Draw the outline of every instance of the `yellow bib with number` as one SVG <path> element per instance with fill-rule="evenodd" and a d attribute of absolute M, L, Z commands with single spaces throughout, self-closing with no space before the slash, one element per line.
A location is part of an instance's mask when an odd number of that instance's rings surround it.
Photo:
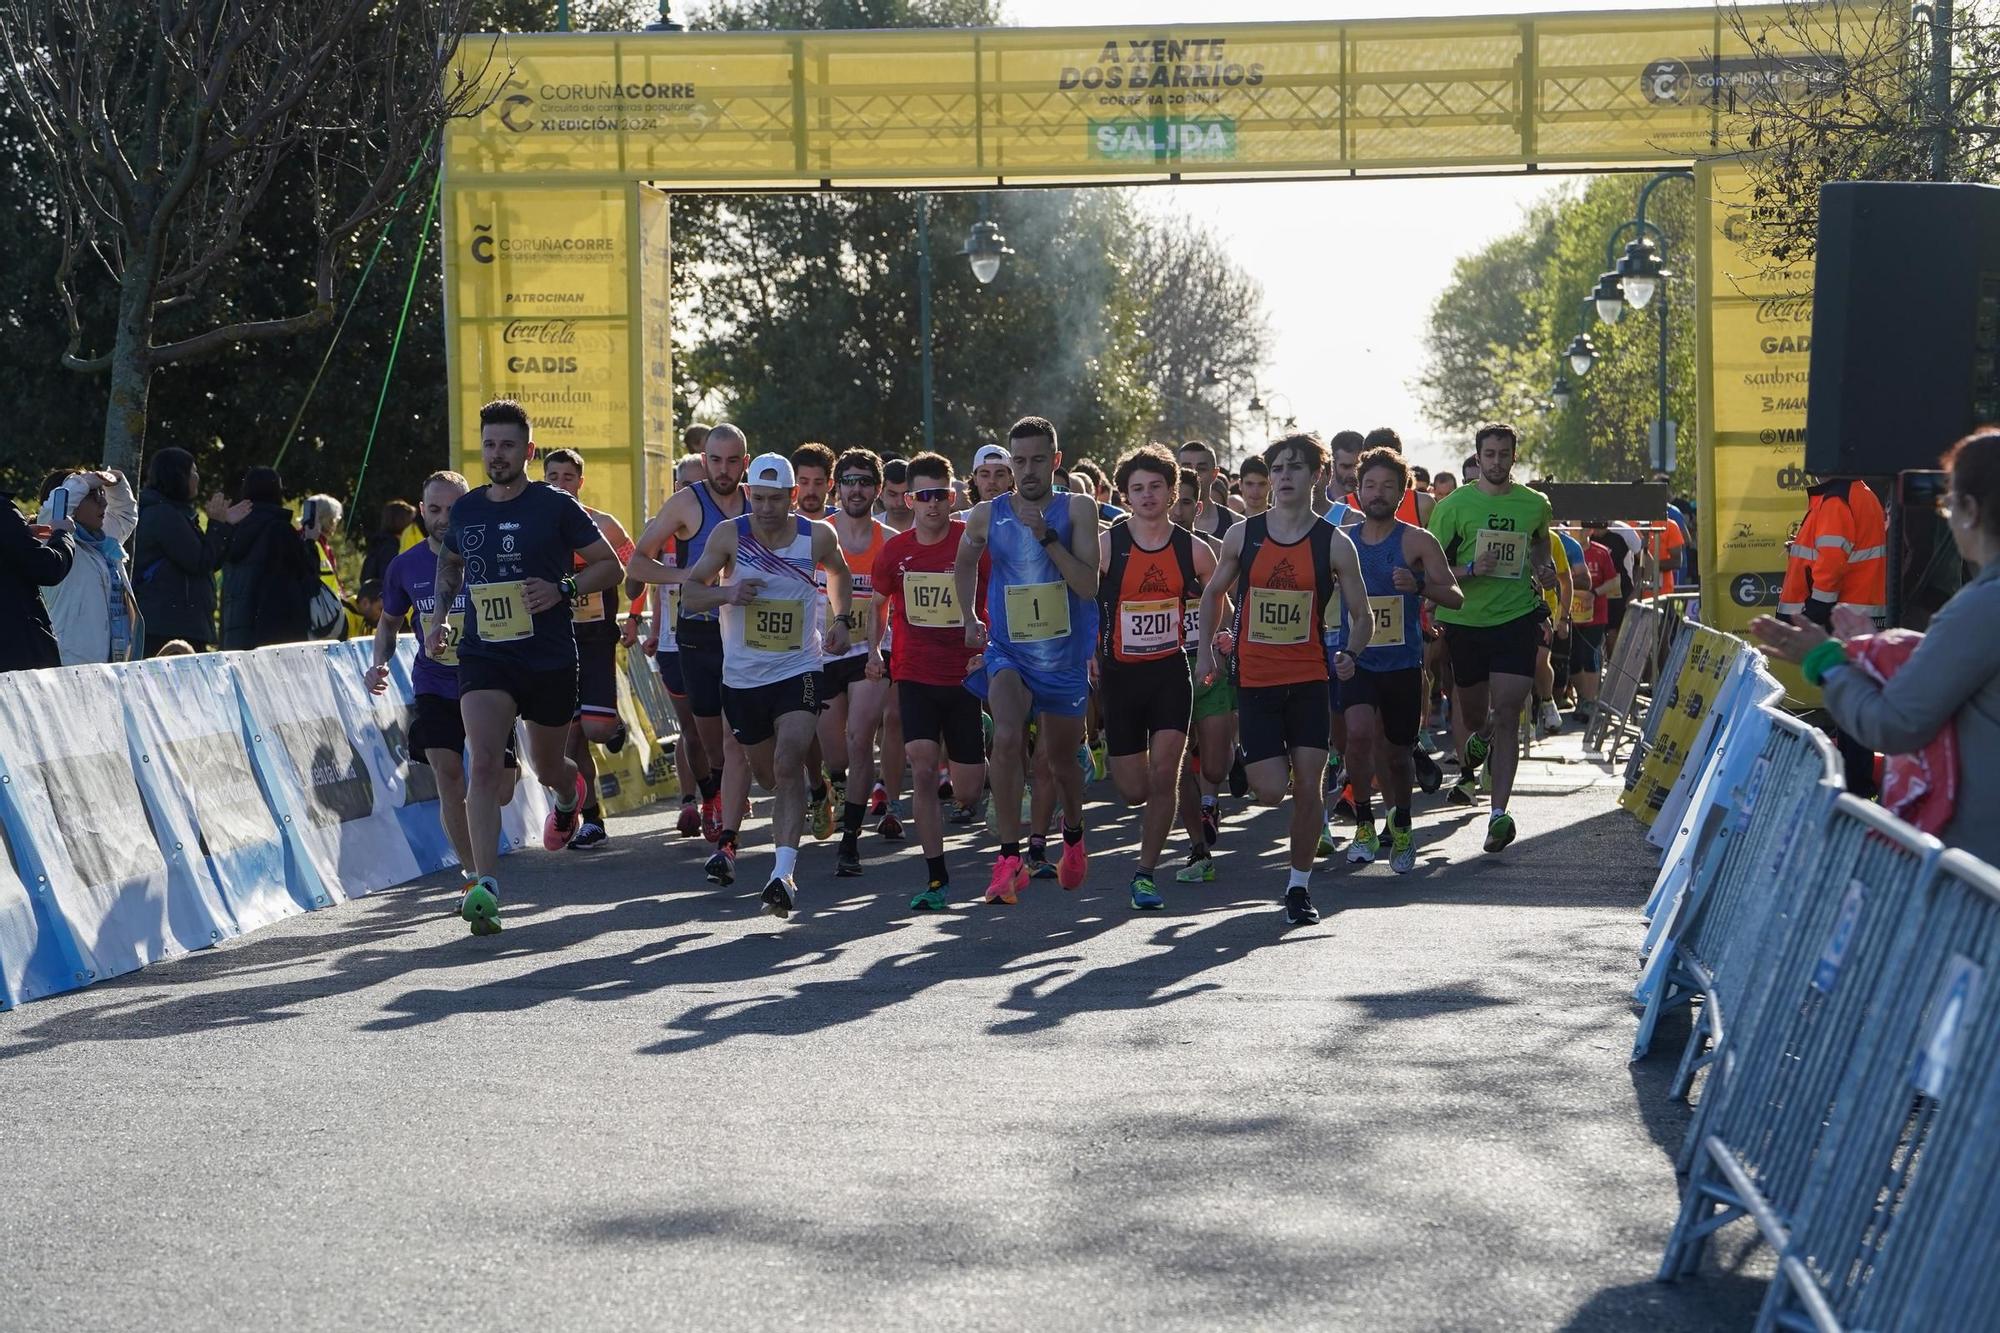
<path fill-rule="evenodd" d="M 519 581 L 478 585 L 470 591 L 479 639 L 486 643 L 500 643 L 517 641 L 531 637 L 534 632 L 533 616 L 525 608 L 525 585 Z"/>
<path fill-rule="evenodd" d="M 1475 560 L 1491 556 L 1495 562 L 1490 577 L 1516 579 L 1522 576 L 1528 557 L 1529 540 L 1527 534 L 1483 528 L 1477 532 L 1475 544 Z"/>
<path fill-rule="evenodd" d="M 775 599 L 755 598 L 743 606 L 745 646 L 757 650 L 778 653 L 801 652 L 804 641 L 805 602 L 801 599 Z"/>
<path fill-rule="evenodd" d="M 963 618 L 956 604 L 955 576 L 949 573 L 931 572 L 914 572 L 903 575 L 903 611 L 911 625 L 935 628 L 963 628 Z"/>
<path fill-rule="evenodd" d="M 1119 607 L 1122 635 L 1122 647 L 1127 654 L 1156 653 L 1180 649 L 1180 607 L 1178 599 L 1157 600 L 1121 602 Z"/>
<path fill-rule="evenodd" d="M 1248 637 L 1250 643 L 1269 646 L 1291 646 L 1306 643 L 1310 636 L 1311 590 L 1252 588 L 1249 596 Z"/>
<path fill-rule="evenodd" d="M 445 639 L 442 651 L 430 659 L 439 666 L 456 667 L 459 663 L 458 647 L 463 634 L 464 612 L 452 612 L 447 615 L 445 626 Z"/>
<path fill-rule="evenodd" d="M 681 591 L 679 585 L 671 585 L 664 588 L 662 600 L 664 626 L 670 633 L 679 620 Z"/>
<path fill-rule="evenodd" d="M 1595 596 L 1590 588 L 1573 589 L 1571 601 L 1571 619 L 1575 622 L 1586 624 L 1594 618 L 1595 610 Z"/>
<path fill-rule="evenodd" d="M 1385 648 L 1405 646 L 1406 641 L 1405 612 L 1405 598 L 1399 595 L 1391 596 L 1369 596 L 1369 604 L 1374 626 L 1368 646 Z"/>
<path fill-rule="evenodd" d="M 596 623 L 605 620 L 607 595 L 603 591 L 580 596 L 572 611 L 573 622 L 577 624 Z"/>
<path fill-rule="evenodd" d="M 875 604 L 872 594 L 864 598 L 857 596 L 850 601 L 850 613 L 852 617 L 852 626 L 849 637 L 851 645 L 856 647 L 865 646 L 871 631 L 875 614 Z"/>
<path fill-rule="evenodd" d="M 1066 583 L 1057 582 L 1011 586 L 1004 591 L 1010 641 L 1019 643 L 1045 641 L 1069 636 L 1071 630 Z"/>

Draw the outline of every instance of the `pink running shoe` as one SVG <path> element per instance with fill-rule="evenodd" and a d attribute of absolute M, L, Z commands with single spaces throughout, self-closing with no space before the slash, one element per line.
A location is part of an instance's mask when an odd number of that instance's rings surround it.
<path fill-rule="evenodd" d="M 552 808 L 545 822 L 543 842 L 546 850 L 561 850 L 567 845 L 576 830 L 586 789 L 582 775 L 578 772 L 575 785 L 576 804 L 567 815 L 567 824 L 563 822 L 565 817 L 562 811 Z"/>
<path fill-rule="evenodd" d="M 699 802 L 689 801 L 682 804 L 677 827 L 679 835 L 684 838 L 696 836 L 702 832 L 702 823 Z"/>
<path fill-rule="evenodd" d="M 1028 877 L 1026 867 L 1018 856 L 1002 856 L 996 859 L 991 882 L 985 892 L 984 901 L 988 904 L 1016 905 L 1018 891 L 1026 885 Z"/>
<path fill-rule="evenodd" d="M 1058 882 L 1063 889 L 1072 891 L 1083 885 L 1087 870 L 1087 856 L 1082 840 L 1072 843 L 1064 840 L 1058 864 Z"/>

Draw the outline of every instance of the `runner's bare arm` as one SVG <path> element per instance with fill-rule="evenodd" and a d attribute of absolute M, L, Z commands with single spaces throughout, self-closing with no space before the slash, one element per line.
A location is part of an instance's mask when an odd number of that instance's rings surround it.
<path fill-rule="evenodd" d="M 668 540 L 683 535 L 681 531 L 683 500 L 693 493 L 683 490 L 669 497 L 660 510 L 646 525 L 634 545 L 634 556 L 627 564 L 626 597 L 637 597 L 645 584 L 673 584 L 680 582 L 682 571 L 664 566 L 658 559 Z M 641 577 L 648 573 L 655 577 Z"/>
<path fill-rule="evenodd" d="M 1413 563 L 1422 575 L 1421 595 L 1436 604 L 1448 608 L 1462 607 L 1464 595 L 1436 537 L 1422 528 L 1411 530 L 1408 541 L 1416 548 Z"/>
<path fill-rule="evenodd" d="M 813 523 L 813 558 L 827 573 L 827 592 L 830 614 L 834 618 L 826 629 L 826 649 L 836 654 L 845 653 L 852 641 L 852 618 L 850 613 L 853 579 L 837 534 L 828 522 Z"/>
<path fill-rule="evenodd" d="M 1099 531 L 1098 540 L 1098 569 L 1101 576 L 1108 571 L 1110 560 L 1110 544 L 1109 529 Z"/>
<path fill-rule="evenodd" d="M 1197 657 L 1197 680 L 1203 684 L 1213 671 L 1214 642 L 1227 590 L 1238 580 L 1242 546 L 1242 535 L 1247 525 L 1237 524 L 1232 526 L 1222 540 L 1220 552 L 1202 595 L 1200 629 Z"/>
<path fill-rule="evenodd" d="M 575 552 L 576 556 L 586 563 L 573 577 L 577 593 L 581 595 L 605 591 L 617 586 L 624 576 L 624 566 L 610 542 L 601 538 Z"/>
<path fill-rule="evenodd" d="M 1085 599 L 1095 599 L 1098 588 L 1098 568 L 1097 557 L 1099 529 L 1098 511 L 1094 499 L 1081 495 L 1070 495 L 1065 497 L 1069 509 L 1072 532 L 1068 544 L 1054 543 L 1045 548 L 1072 592 Z"/>
<path fill-rule="evenodd" d="M 985 629 L 977 597 L 979 561 L 987 546 L 991 510 L 988 502 L 980 502 L 967 515 L 965 529 L 955 558 L 954 577 L 956 601 L 962 612 L 968 645 L 983 648 Z"/>
<path fill-rule="evenodd" d="M 1342 529 L 1335 529 L 1329 539 L 1330 562 L 1347 615 L 1348 628 L 1344 650 L 1350 658 L 1358 658 L 1368 645 L 1374 629 L 1374 618 L 1368 603 L 1366 586 L 1359 564 L 1358 553 L 1351 539 Z"/>
<path fill-rule="evenodd" d="M 711 532 L 704 546 L 701 558 L 685 572 L 682 582 L 682 612 L 700 613 L 715 610 L 731 601 L 733 591 L 717 585 L 717 581 L 736 553 L 736 529 L 734 524 L 722 524 Z M 756 579 L 744 583 L 757 583 Z"/>
<path fill-rule="evenodd" d="M 434 580 L 435 607 L 425 633 L 426 644 L 434 643 L 445 626 L 450 609 L 464 585 L 465 565 L 462 556 L 448 548 L 440 546 Z"/>

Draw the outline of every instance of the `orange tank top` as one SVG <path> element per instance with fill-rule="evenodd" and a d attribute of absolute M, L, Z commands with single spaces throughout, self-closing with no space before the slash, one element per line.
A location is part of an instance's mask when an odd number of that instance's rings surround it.
<path fill-rule="evenodd" d="M 1406 488 L 1395 516 L 1402 522 L 1419 527 L 1424 526 L 1418 515 L 1417 490 L 1413 488 Z M 1355 493 L 1350 492 L 1343 501 L 1349 508 L 1359 514 L 1364 514 Z"/>
<path fill-rule="evenodd" d="M 1190 591 L 1184 584 L 1181 568 L 1171 542 L 1152 552 L 1133 543 L 1126 559 L 1113 613 L 1112 656 L 1119 662 L 1139 662 L 1166 658 L 1183 652 L 1181 625 Z"/>
<path fill-rule="evenodd" d="M 1326 657 L 1321 636 L 1320 604 L 1332 589 L 1319 589 L 1311 543 L 1315 537 L 1325 541 L 1327 534 L 1317 522 L 1296 542 L 1281 545 L 1266 533 L 1243 580 L 1236 651 L 1239 684 L 1245 687 L 1264 687 L 1327 680 Z"/>

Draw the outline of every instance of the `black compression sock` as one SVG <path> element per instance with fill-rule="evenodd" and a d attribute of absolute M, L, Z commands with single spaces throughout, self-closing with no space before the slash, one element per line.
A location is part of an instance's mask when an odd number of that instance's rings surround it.
<path fill-rule="evenodd" d="M 1373 819 L 1372 808 L 1372 795 L 1357 792 L 1355 799 L 1358 820 L 1363 823 L 1372 823 Z"/>
<path fill-rule="evenodd" d="M 1028 849 L 1031 856 L 1037 859 L 1045 859 L 1046 837 L 1039 835 L 1033 835 L 1028 840 Z"/>
<path fill-rule="evenodd" d="M 701 797 L 704 801 L 715 798 L 719 793 L 721 779 L 719 773 L 712 771 L 708 775 L 698 779 L 697 784 Z"/>
<path fill-rule="evenodd" d="M 1394 808 L 1393 815 L 1394 827 L 1406 832 L 1411 829 L 1411 808 L 1405 805 Z"/>
<path fill-rule="evenodd" d="M 1067 844 L 1079 843 L 1082 839 L 1084 830 L 1081 825 L 1073 826 L 1065 824 L 1062 829 L 1062 840 Z"/>
<path fill-rule="evenodd" d="M 737 831 L 733 829 L 725 829 L 720 834 L 717 841 L 718 849 L 726 848 L 736 850 L 738 838 Z"/>
<path fill-rule="evenodd" d="M 941 884 L 948 883 L 948 874 L 945 857 L 926 857 L 927 874 L 930 881 Z"/>
<path fill-rule="evenodd" d="M 1019 857 L 1021 848 L 1019 841 L 1002 841 L 999 848 L 999 856 L 1004 857 Z"/>
<path fill-rule="evenodd" d="M 866 805 L 849 800 L 843 803 L 841 827 L 845 835 L 858 835 L 866 815 Z"/>

